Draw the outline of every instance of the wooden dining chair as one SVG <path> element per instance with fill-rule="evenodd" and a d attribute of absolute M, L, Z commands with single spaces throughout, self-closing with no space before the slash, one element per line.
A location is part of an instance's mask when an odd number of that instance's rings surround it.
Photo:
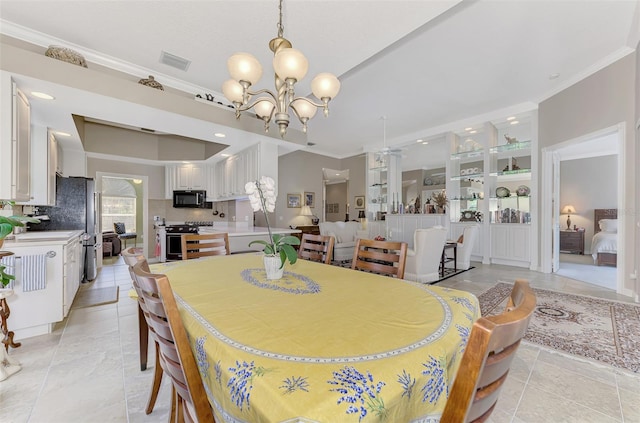
<path fill-rule="evenodd" d="M 125 262 L 129 267 L 133 286 L 137 295 L 138 307 L 139 346 L 141 372 L 147 369 L 148 348 L 148 339 L 150 332 L 155 345 L 155 358 L 154 377 L 152 383 L 152 387 L 145 411 L 146 414 L 150 414 L 153 410 L 157 399 L 163 375 L 163 370 L 160 361 L 159 353 L 160 349 L 153 328 L 148 325 L 149 314 L 143 297 L 133 274 L 133 268 L 136 264 L 141 263 L 145 271 L 149 271 L 148 263 L 145 257 L 141 254 L 136 252 L 134 247 L 122 250 L 121 254 Z"/>
<path fill-rule="evenodd" d="M 334 237 L 328 236 L 317 235 L 305 233 L 302 238 L 298 253 L 299 258 L 329 264 L 331 263 L 334 244 Z"/>
<path fill-rule="evenodd" d="M 213 234 L 183 234 L 181 238 L 182 252 L 182 259 L 185 260 L 218 255 L 229 255 L 230 251 L 228 233 L 217 233 Z"/>
<path fill-rule="evenodd" d="M 352 269 L 371 272 L 399 278 L 403 278 L 405 267 L 407 251 L 407 243 L 403 242 L 381 241 L 359 238 L 356 243 L 352 261 Z"/>
<path fill-rule="evenodd" d="M 167 277 L 161 274 L 152 274 L 145 270 L 145 262 L 138 262 L 133 269 L 134 276 L 149 312 L 149 325 L 153 328 L 159 342 L 161 359 L 164 365 L 165 372 L 171 379 L 176 407 L 171 422 L 175 416 L 177 422 L 215 422 L 212 410 L 184 327 L 171 286 Z"/>
<path fill-rule="evenodd" d="M 527 328 L 536 304 L 536 296 L 526 280 L 516 280 L 505 311 L 499 315 L 479 318 L 474 324 L 458 371 L 440 421 L 442 423 L 484 422 L 492 413 L 514 357 Z"/>

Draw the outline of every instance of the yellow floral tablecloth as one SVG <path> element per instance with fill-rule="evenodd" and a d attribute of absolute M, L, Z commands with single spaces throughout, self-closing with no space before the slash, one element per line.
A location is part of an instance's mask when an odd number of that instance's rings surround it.
<path fill-rule="evenodd" d="M 151 270 L 167 275 L 175 292 L 209 398 L 218 422 L 425 422 L 438 421 L 465 347 L 472 324 L 479 316 L 478 300 L 471 293 L 415 283 L 302 260 L 293 265 L 287 264 L 284 278 L 278 281 L 266 281 L 260 254 L 245 254 L 154 265 Z"/>

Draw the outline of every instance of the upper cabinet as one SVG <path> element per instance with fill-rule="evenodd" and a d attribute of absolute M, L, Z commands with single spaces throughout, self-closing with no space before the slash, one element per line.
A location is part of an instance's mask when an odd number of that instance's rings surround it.
<path fill-rule="evenodd" d="M 273 145 L 265 142 L 261 142 L 215 164 L 213 175 L 213 184 L 214 188 L 212 200 L 225 200 L 246 197 L 245 186 L 248 181 L 256 181 L 262 176 L 268 176 L 274 179 L 277 188 L 278 162 L 277 145 Z"/>
<path fill-rule="evenodd" d="M 6 200 L 27 201 L 31 200 L 30 187 L 30 164 L 31 160 L 30 153 L 31 138 L 30 117 L 30 105 L 26 97 L 18 88 L 8 73 L 0 72 L 0 80 L 2 96 L 0 100 L 1 109 L 11 113 L 2 113 L 0 129 L 0 157 L 4 158 L 0 169 L 0 199 Z"/>
<path fill-rule="evenodd" d="M 180 165 L 167 165 L 165 168 L 165 198 L 169 199 L 173 197 L 173 190 L 205 190 L 209 191 L 207 184 L 209 180 L 208 175 L 210 171 L 210 166 L 201 164 L 182 164 Z"/>
<path fill-rule="evenodd" d="M 24 202 L 19 202 L 19 204 L 34 205 L 43 206 L 41 205 L 54 206 L 56 199 L 56 174 L 58 154 L 58 143 L 52 131 L 45 127 L 37 125 L 33 125 L 31 129 L 31 176 L 30 180 L 31 200 Z"/>

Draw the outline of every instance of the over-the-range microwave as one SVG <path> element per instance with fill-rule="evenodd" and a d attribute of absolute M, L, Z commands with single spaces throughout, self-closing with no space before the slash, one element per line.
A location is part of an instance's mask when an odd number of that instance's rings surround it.
<path fill-rule="evenodd" d="M 173 208 L 211 208 L 211 202 L 206 201 L 206 190 L 177 190 L 173 192 Z"/>

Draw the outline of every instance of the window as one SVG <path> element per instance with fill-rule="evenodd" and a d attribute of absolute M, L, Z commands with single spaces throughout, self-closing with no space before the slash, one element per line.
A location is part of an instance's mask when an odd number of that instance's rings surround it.
<path fill-rule="evenodd" d="M 124 222 L 127 232 L 136 232 L 136 198 L 109 196 L 102 196 L 102 232 L 114 230 L 113 222 Z"/>

